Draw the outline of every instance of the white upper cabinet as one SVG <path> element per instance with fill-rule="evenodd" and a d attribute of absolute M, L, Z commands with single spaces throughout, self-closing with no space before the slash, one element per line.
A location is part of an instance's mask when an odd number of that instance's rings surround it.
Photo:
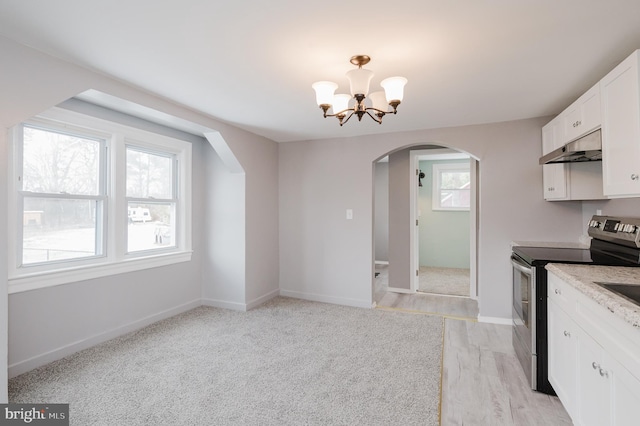
<path fill-rule="evenodd" d="M 640 196 L 640 116 L 639 67 L 640 51 L 636 50 L 633 54 L 626 59 L 600 81 L 602 121 L 603 175 L 604 194 L 611 198 Z"/>
<path fill-rule="evenodd" d="M 567 168 L 565 164 L 549 164 L 543 166 L 543 196 L 545 200 L 567 200 Z M 561 117 L 557 117 L 542 128 L 542 154 L 544 155 L 560 147 L 564 144 L 562 140 L 563 122 Z"/>
<path fill-rule="evenodd" d="M 568 163 L 549 164 L 543 165 L 543 196 L 546 201 L 578 200 L 592 200 L 605 198 L 602 189 L 602 163 L 597 161 L 572 164 Z M 575 127 L 581 127 L 580 133 L 574 132 L 578 137 L 597 129 L 600 125 L 600 101 L 599 90 L 592 89 L 572 105 L 577 107 L 567 111 L 582 111 L 578 114 L 573 115 L 582 117 L 578 120 L 582 123 Z M 569 140 L 566 133 L 568 115 L 562 113 L 542 128 L 542 154 L 544 155 L 566 144 Z M 594 102 L 598 103 L 594 108 Z"/>
<path fill-rule="evenodd" d="M 601 110 L 600 85 L 596 84 L 578 99 L 562 113 L 564 130 L 564 143 L 572 141 L 580 137 L 585 135 L 601 126 Z"/>

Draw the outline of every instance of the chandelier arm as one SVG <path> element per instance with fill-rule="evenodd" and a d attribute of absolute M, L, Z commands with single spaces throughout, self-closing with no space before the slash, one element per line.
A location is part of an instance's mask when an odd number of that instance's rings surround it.
<path fill-rule="evenodd" d="M 377 112 L 377 113 L 386 114 L 393 113 L 393 111 L 386 111 L 380 110 L 376 108 L 372 107 L 366 107 L 366 110 L 373 110 Z"/>
<path fill-rule="evenodd" d="M 376 122 L 379 124 L 383 123 L 382 122 L 382 118 L 377 118 L 372 115 L 368 110 L 369 108 L 368 109 L 364 111 Z M 374 109 L 375 111 L 375 108 L 371 108 L 369 109 Z"/>
<path fill-rule="evenodd" d="M 325 114 L 325 117 L 336 117 L 342 114 L 343 116 L 347 111 L 351 111 L 352 109 L 350 108 L 348 108 L 346 109 L 333 114 Z"/>
<path fill-rule="evenodd" d="M 346 124 L 347 120 L 348 122 L 349 120 L 354 114 L 354 113 L 352 110 L 351 112 L 346 118 L 346 120 L 340 122 L 340 125 Z"/>

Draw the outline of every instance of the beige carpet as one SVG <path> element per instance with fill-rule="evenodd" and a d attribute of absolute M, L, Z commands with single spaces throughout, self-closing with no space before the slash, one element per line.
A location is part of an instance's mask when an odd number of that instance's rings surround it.
<path fill-rule="evenodd" d="M 355 308 L 283 298 L 277 298 L 249 312 L 239 312 L 207 307 L 201 307 L 65 358 L 12 379 L 9 383 L 9 401 L 19 403 L 70 403 L 70 425 L 165 425 L 169 426 L 230 425 L 438 425 L 439 415 L 443 321 L 441 317 Z"/>
<path fill-rule="evenodd" d="M 419 291 L 429 293 L 470 297 L 470 273 L 469 269 L 424 267 L 421 266 L 419 272 Z"/>

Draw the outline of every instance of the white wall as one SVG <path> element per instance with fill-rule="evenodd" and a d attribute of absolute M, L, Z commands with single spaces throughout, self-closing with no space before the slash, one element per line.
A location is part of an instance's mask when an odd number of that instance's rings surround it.
<path fill-rule="evenodd" d="M 375 205 L 374 209 L 375 227 L 374 235 L 375 247 L 375 260 L 380 261 L 388 262 L 389 258 L 388 250 L 389 244 L 389 162 L 375 162 L 374 178 L 375 194 L 374 198 Z"/>
<path fill-rule="evenodd" d="M 538 163 L 541 140 L 541 128 L 549 118 L 541 118 L 494 124 L 428 130 L 351 138 L 280 143 L 280 283 L 282 292 L 300 297 L 358 306 L 370 306 L 372 301 L 373 178 L 372 163 L 387 153 L 408 146 L 431 144 L 457 149 L 479 158 L 479 306 L 482 320 L 511 318 L 511 270 L 509 265 L 510 241 L 518 240 L 576 241 L 583 232 L 581 202 L 547 203 L 542 198 L 542 171 Z M 346 208 L 354 209 L 354 220 L 345 220 Z"/>
<path fill-rule="evenodd" d="M 8 275 L 7 264 L 7 254 L 8 228 L 2 225 L 8 223 L 7 212 L 7 190 L 8 178 L 7 174 L 8 164 L 8 154 L 7 133 L 4 128 L 0 125 L 0 200 L 4 200 L 0 204 L 0 403 L 6 403 L 8 400 L 7 389 L 8 369 L 7 371 L 8 361 L 8 300 L 7 279 Z"/>
<path fill-rule="evenodd" d="M 243 255 L 246 246 L 245 229 L 245 172 L 231 171 L 209 144 L 203 150 L 204 158 L 209 167 L 206 168 L 204 179 L 207 183 L 204 189 L 204 209 L 207 213 L 201 230 L 206 237 L 204 243 L 204 260 L 202 266 L 202 292 L 203 302 L 208 305 L 240 310 L 245 310 L 246 259 Z"/>
<path fill-rule="evenodd" d="M 410 205 L 411 190 L 410 185 L 413 175 L 410 150 L 406 149 L 389 154 L 389 253 L 388 288 L 410 290 L 412 275 L 410 268 L 411 247 L 407 239 L 413 228 L 410 223 L 411 216 Z"/>
<path fill-rule="evenodd" d="M 222 302 L 238 303 L 244 310 L 257 300 L 265 300 L 278 292 L 278 247 L 277 176 L 277 143 L 218 121 L 102 75 L 54 58 L 0 37 L 0 53 L 2 60 L 0 79 L 0 125 L 3 133 L 0 155 L 0 207 L 0 291 L 0 307 L 5 308 L 7 283 L 6 262 L 7 255 L 6 184 L 6 129 L 88 89 L 93 89 L 161 113 L 179 122 L 193 123 L 194 128 L 211 129 L 218 131 L 245 171 L 244 182 L 240 183 L 227 175 L 223 181 L 229 184 L 221 193 L 242 185 L 245 201 L 243 232 L 234 237 L 244 239 L 246 250 L 237 252 L 233 259 L 234 275 L 245 277 L 242 292 L 228 292 L 230 299 Z M 199 303 L 205 289 L 202 285 L 204 260 L 211 255 L 211 245 L 220 244 L 210 232 L 213 228 L 208 209 L 212 201 L 224 199 L 208 197 L 209 179 L 224 175 L 212 154 L 210 146 L 203 142 L 194 145 L 193 244 L 194 254 L 191 262 L 11 295 L 7 308 L 0 311 L 0 389 L 6 390 L 6 360 L 3 354 L 9 353 L 8 362 L 15 366 L 11 373 L 16 373 L 74 349 L 96 342 Z M 219 290 L 226 288 L 223 276 L 216 276 L 207 284 Z M 9 317 L 7 334 L 7 310 Z"/>

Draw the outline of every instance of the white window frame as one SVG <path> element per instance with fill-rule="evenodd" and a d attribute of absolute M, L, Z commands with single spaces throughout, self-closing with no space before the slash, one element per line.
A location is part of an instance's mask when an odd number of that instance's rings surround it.
<path fill-rule="evenodd" d="M 441 206 L 441 181 L 442 173 L 449 172 L 466 172 L 470 173 L 470 162 L 465 162 L 463 163 L 434 163 L 432 167 L 433 174 L 432 185 L 432 209 L 435 211 L 470 211 L 470 206 L 464 207 L 459 207 Z"/>
<path fill-rule="evenodd" d="M 24 123 L 34 123 L 41 127 L 50 126 L 55 129 L 71 128 L 76 134 L 80 128 L 84 134 L 106 139 L 106 203 L 104 223 L 104 243 L 102 256 L 42 264 L 22 266 L 18 265 L 18 250 L 22 249 L 21 234 L 18 230 L 22 223 L 22 208 L 19 204 L 18 191 L 21 187 L 17 172 L 21 170 L 22 152 L 21 124 L 11 129 L 10 138 L 8 225 L 9 233 L 9 294 L 92 279 L 117 274 L 163 266 L 191 260 L 192 250 L 191 229 L 191 191 L 192 143 L 56 107 Z M 126 228 L 128 224 L 126 193 L 126 145 L 174 155 L 177 163 L 175 179 L 177 196 L 175 246 L 126 254 Z"/>

